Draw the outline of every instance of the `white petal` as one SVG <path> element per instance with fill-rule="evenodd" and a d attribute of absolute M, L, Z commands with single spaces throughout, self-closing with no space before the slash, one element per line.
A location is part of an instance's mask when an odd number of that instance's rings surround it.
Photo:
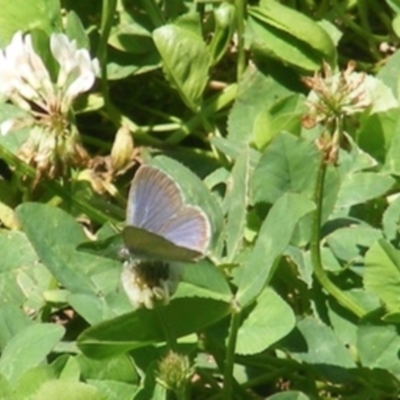
<path fill-rule="evenodd" d="M 8 133 L 10 132 L 13 127 L 15 123 L 15 120 L 13 119 L 9 119 L 4 121 L 0 124 L 0 132 L 2 136 L 4 136 Z"/>

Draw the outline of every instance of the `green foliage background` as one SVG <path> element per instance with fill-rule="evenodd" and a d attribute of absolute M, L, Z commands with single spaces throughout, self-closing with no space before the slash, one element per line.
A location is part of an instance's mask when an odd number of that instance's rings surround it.
<path fill-rule="evenodd" d="M 399 88 L 400 65 L 399 36 L 400 3 L 395 0 L 214 1 L 154 0 L 83 0 L 0 0 L 0 48 L 5 48 L 16 31 L 50 33 L 64 32 L 100 60 L 101 72 L 93 89 L 75 103 L 74 112 L 79 133 L 92 161 L 123 154 L 123 145 L 117 145 L 118 129 L 127 129 L 134 142 L 132 164 L 108 181 L 93 165 L 70 171 L 70 176 L 36 180 L 36 170 L 18 158 L 17 149 L 30 132 L 25 128 L 0 137 L 0 398 L 5 399 L 228 399 L 397 399 L 400 391 L 400 247 L 399 224 L 400 129 Z M 185 267 L 184 278 L 169 305 L 152 310 L 133 310 L 120 284 L 121 262 L 116 255 L 122 242 L 118 232 L 124 220 L 127 191 L 139 160 L 165 170 L 180 186 L 187 203 L 200 206 L 211 220 L 212 240 L 206 259 Z M 371 106 L 356 115 L 347 116 L 337 163 L 326 164 L 315 142 L 324 128 L 320 124 L 307 130 L 302 123 L 307 112 L 307 88 L 300 78 L 318 73 L 324 63 L 334 71 L 344 70 L 349 60 L 355 60 L 371 96 Z M 189 358 L 192 369 L 183 391 L 170 391 L 160 379 L 160 363 L 171 349 L 171 335 L 176 341 L 172 350 Z M 0 103 L 0 123 L 24 113 L 15 106 L 5 102 Z"/>

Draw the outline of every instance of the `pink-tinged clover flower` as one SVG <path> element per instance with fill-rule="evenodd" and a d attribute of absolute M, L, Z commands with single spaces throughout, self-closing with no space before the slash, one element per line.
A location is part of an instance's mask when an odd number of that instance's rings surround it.
<path fill-rule="evenodd" d="M 337 74 L 333 73 L 328 64 L 324 64 L 323 73 L 315 73 L 313 77 L 307 77 L 303 78 L 303 82 L 311 89 L 307 99 L 308 112 L 303 119 L 303 124 L 307 127 L 312 127 L 318 123 L 324 125 L 329 124 L 333 119 L 355 114 L 363 111 L 372 105 L 372 100 L 366 82 L 366 74 L 354 72 L 355 64 L 350 62 L 345 70 Z"/>

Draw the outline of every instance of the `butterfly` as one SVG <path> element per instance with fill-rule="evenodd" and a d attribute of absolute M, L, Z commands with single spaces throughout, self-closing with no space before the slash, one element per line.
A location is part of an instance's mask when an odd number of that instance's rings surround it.
<path fill-rule="evenodd" d="M 185 204 L 181 190 L 177 184 L 169 175 L 154 167 L 147 165 L 142 165 L 136 173 L 131 185 L 129 193 L 126 220 L 126 226 L 123 230 L 122 234 L 124 242 L 132 256 L 146 259 L 166 261 L 187 262 L 195 262 L 204 256 L 210 241 L 211 230 L 209 221 L 205 213 L 198 207 Z"/>

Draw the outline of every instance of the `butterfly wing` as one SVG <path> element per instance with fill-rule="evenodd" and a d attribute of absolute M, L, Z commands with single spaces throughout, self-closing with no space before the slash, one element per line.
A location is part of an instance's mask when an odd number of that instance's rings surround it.
<path fill-rule="evenodd" d="M 158 233 L 165 238 L 179 246 L 195 250 L 201 253 L 205 253 L 209 244 L 210 236 L 210 228 L 208 219 L 202 210 L 196 207 L 190 206 L 183 206 L 176 215 L 165 222 Z"/>
<path fill-rule="evenodd" d="M 143 229 L 131 226 L 126 226 L 122 233 L 124 242 L 128 248 L 134 251 L 137 256 L 141 257 L 157 259 L 157 260 L 183 262 L 192 262 L 201 258 L 204 254 L 191 249 L 177 245 L 161 236 L 150 232 Z"/>
<path fill-rule="evenodd" d="M 159 234 L 163 224 L 169 219 L 174 217 L 183 206 L 183 200 L 180 190 L 174 181 L 168 175 L 153 167 L 144 165 L 136 173 L 131 185 L 128 200 L 128 204 L 126 221 L 127 225 L 138 227 L 154 233 Z"/>
<path fill-rule="evenodd" d="M 179 257 L 185 259 L 180 261 L 188 261 L 196 259 L 207 250 L 210 238 L 210 227 L 208 219 L 202 210 L 196 207 L 185 205 L 182 196 L 181 191 L 173 179 L 163 172 L 151 166 L 142 166 L 136 174 L 130 189 L 126 221 L 128 226 L 124 231 L 124 239 L 127 246 L 136 253 L 150 255 L 155 258 L 163 258 L 163 252 L 168 253 L 168 259 L 173 259 L 169 255 L 179 256 L 182 248 L 193 251 Z M 169 242 L 168 250 L 163 249 L 165 241 Z M 144 231 L 154 234 L 144 238 Z M 165 240 L 156 240 L 157 235 Z M 171 250 L 174 245 L 176 247 L 175 251 Z M 141 229 L 127 229 L 132 227 Z M 134 239 L 135 234 L 138 240 Z M 176 257 L 175 261 L 179 261 Z"/>

